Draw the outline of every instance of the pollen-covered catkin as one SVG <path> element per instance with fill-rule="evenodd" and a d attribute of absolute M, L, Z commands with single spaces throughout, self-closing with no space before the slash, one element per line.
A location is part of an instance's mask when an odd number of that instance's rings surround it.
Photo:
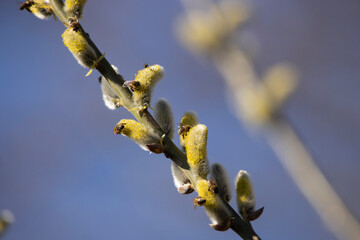
<path fill-rule="evenodd" d="M 189 167 L 190 165 L 191 170 L 197 178 L 206 179 L 209 172 L 209 164 L 207 156 L 207 139 L 208 131 L 206 126 L 202 124 L 198 124 L 191 128 L 187 134 L 185 139 L 186 143 L 185 142 L 186 148 L 186 154 L 188 161 Z"/>
<path fill-rule="evenodd" d="M 172 110 L 170 105 L 166 99 L 160 99 L 156 104 L 154 110 L 154 115 L 155 119 L 160 126 L 164 132 L 165 135 L 172 139 L 174 135 L 174 119 Z"/>
<path fill-rule="evenodd" d="M 112 110 L 114 110 L 122 106 L 122 102 L 120 98 L 111 86 L 109 82 L 102 76 L 100 77 L 101 87 L 103 99 L 105 106 Z M 112 65 L 113 68 L 117 74 L 119 74 L 118 69 L 116 66 Z"/>
<path fill-rule="evenodd" d="M 69 28 L 65 30 L 65 31 L 62 35 L 63 40 L 64 44 L 70 51 L 76 59 L 80 65 L 86 68 L 94 68 L 97 63 L 97 59 L 95 50 L 88 44 L 84 36 L 78 31 L 73 30 L 72 28 Z"/>
<path fill-rule="evenodd" d="M 180 137 L 180 144 L 183 150 L 185 151 L 186 149 L 186 137 L 190 128 L 198 124 L 199 122 L 197 115 L 193 112 L 186 112 L 183 116 L 180 123 L 178 133 Z"/>
<path fill-rule="evenodd" d="M 70 17 L 81 18 L 84 7 L 87 1 L 88 0 L 65 0 L 64 5 L 64 10 Z"/>
<path fill-rule="evenodd" d="M 115 134 L 121 134 L 131 139 L 137 143 L 141 148 L 147 151 L 151 151 L 150 150 L 148 146 L 150 144 L 159 144 L 160 142 L 160 137 L 157 136 L 152 130 L 147 128 L 142 124 L 134 120 L 130 119 L 123 119 L 115 126 L 114 130 Z"/>
<path fill-rule="evenodd" d="M 208 181 L 204 180 L 197 181 L 197 190 L 199 195 L 194 201 L 195 205 L 205 206 L 205 211 L 212 223 L 210 226 L 214 229 L 218 231 L 225 231 L 230 228 L 231 220 L 231 214 L 229 210 L 225 206 L 223 200 L 220 199 L 218 195 L 214 193 Z M 197 204 L 195 200 L 200 200 L 201 204 Z"/>
<path fill-rule="evenodd" d="M 255 209 L 256 201 L 253 187 L 252 182 L 250 176 L 246 171 L 242 170 L 240 170 L 237 176 L 235 181 L 236 191 L 236 197 L 238 208 L 239 213 L 244 216 L 244 214 L 247 214 Z"/>
<path fill-rule="evenodd" d="M 145 109 L 150 107 L 152 93 L 155 86 L 164 76 L 164 68 L 159 65 L 152 65 L 146 67 L 138 72 L 138 73 L 135 77 L 134 81 L 129 82 L 125 82 L 124 86 L 128 86 L 133 92 L 133 99 L 139 109 Z"/>
<path fill-rule="evenodd" d="M 215 163 L 211 165 L 211 168 L 210 175 L 209 179 L 215 182 L 217 186 L 218 194 L 221 197 L 227 202 L 230 202 L 232 195 L 232 190 L 229 178 L 227 173 L 225 169 L 222 165 L 218 163 Z"/>

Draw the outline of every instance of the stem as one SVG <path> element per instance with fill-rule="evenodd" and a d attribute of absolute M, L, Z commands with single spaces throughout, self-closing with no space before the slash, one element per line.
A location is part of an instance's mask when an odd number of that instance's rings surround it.
<path fill-rule="evenodd" d="M 68 18 L 66 13 L 64 12 L 63 7 L 64 5 L 62 0 L 50 0 L 50 5 L 51 3 L 52 10 L 54 13 L 60 20 L 65 26 L 68 26 Z"/>
<path fill-rule="evenodd" d="M 105 78 L 120 98 L 125 108 L 129 110 L 139 122 L 152 129 L 161 136 L 162 136 L 164 132 L 159 125 L 154 119 L 147 109 L 143 110 L 137 109 L 132 99 L 132 92 L 127 88 L 122 87 L 124 81 L 121 76 L 116 73 L 105 57 L 103 57 L 97 64 L 96 68 Z M 196 186 L 196 180 L 191 173 L 186 156 L 172 141 L 169 137 L 165 136 L 163 142 L 165 149 L 164 155 L 176 163 L 189 178 L 193 186 Z M 227 202 L 224 202 L 224 206 L 233 214 L 233 221 L 230 228 L 245 240 L 260 240 L 249 222 L 245 222 Z M 67 14 L 63 10 L 63 4 L 61 0 L 50 0 L 51 5 L 54 13 L 62 22 L 66 27 L 70 27 Z M 104 55 L 97 47 L 79 23 L 79 27 L 78 31 L 83 35 L 87 42 L 95 51 L 98 59 L 99 58 Z"/>

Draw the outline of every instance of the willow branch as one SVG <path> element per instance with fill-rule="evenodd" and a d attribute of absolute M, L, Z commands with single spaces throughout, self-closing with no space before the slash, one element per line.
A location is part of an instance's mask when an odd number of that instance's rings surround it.
<path fill-rule="evenodd" d="M 97 64 L 96 68 L 99 72 L 110 84 L 122 101 L 124 107 L 130 111 L 139 122 L 152 129 L 160 135 L 158 136 L 162 136 L 164 132 L 147 109 L 143 110 L 138 109 L 133 102 L 132 98 L 132 92 L 127 88 L 122 87 L 124 82 L 124 81 L 120 75 L 116 73 L 105 57 L 103 57 Z M 165 136 L 163 140 L 163 144 L 165 148 L 164 155 L 176 163 L 189 178 L 193 186 L 196 186 L 196 180 L 192 177 L 186 156 L 172 141 L 169 137 Z M 230 228 L 241 237 L 246 240 L 255 240 L 260 239 L 253 229 L 250 223 L 243 220 L 227 202 L 224 202 L 225 207 L 233 214 L 233 221 Z M 69 20 L 62 8 L 62 0 L 50 0 L 55 15 L 61 20 L 66 27 L 70 27 Z M 100 51 L 80 24 L 78 24 L 78 31 L 83 35 L 87 42 L 95 51 L 98 58 L 102 57 L 104 54 Z"/>

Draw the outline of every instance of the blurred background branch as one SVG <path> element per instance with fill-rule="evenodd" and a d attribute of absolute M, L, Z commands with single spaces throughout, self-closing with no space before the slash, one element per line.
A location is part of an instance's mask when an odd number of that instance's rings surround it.
<path fill-rule="evenodd" d="M 250 8 L 241 1 L 225 0 L 214 2 L 210 0 L 182 0 L 185 12 L 177 22 L 177 34 L 184 45 L 193 53 L 204 55 L 210 59 L 221 75 L 232 95 L 231 106 L 237 114 L 238 118 L 249 129 L 262 131 L 265 137 L 281 163 L 300 190 L 329 229 L 339 239 L 356 240 L 360 235 L 360 225 L 339 197 L 316 164 L 314 159 L 300 139 L 298 135 L 285 116 L 281 114 L 281 108 L 285 101 L 294 90 L 297 84 L 297 75 L 295 70 L 287 64 L 279 64 L 270 68 L 263 78 L 259 78 L 254 69 L 251 57 L 237 44 L 234 36 L 238 29 L 243 26 L 250 15 Z"/>

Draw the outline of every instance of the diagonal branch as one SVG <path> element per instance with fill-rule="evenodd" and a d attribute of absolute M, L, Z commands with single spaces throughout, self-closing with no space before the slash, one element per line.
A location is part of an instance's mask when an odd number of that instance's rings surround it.
<path fill-rule="evenodd" d="M 143 110 L 138 109 L 133 102 L 132 97 L 132 92 L 127 88 L 122 87 L 124 80 L 114 70 L 105 57 L 103 57 L 97 64 L 96 68 L 105 78 L 121 99 L 125 108 L 130 111 L 139 122 L 152 129 L 161 136 L 164 132 L 159 125 L 154 119 L 147 109 Z M 188 164 L 186 156 L 172 141 L 169 137 L 165 136 L 163 143 L 165 147 L 164 155 L 174 161 L 189 178 L 193 186 L 196 186 L 196 179 L 193 177 Z M 246 240 L 260 240 L 260 239 L 251 226 L 250 222 L 244 221 L 228 203 L 224 201 L 225 208 L 231 212 L 233 221 L 232 222 L 230 228 L 242 238 Z M 70 27 L 69 19 L 66 13 L 62 10 L 63 2 L 60 0 L 50 0 L 54 14 L 59 18 L 66 27 Z M 79 23 L 77 29 L 95 51 L 98 59 L 104 55 L 101 52 L 93 42 Z"/>

